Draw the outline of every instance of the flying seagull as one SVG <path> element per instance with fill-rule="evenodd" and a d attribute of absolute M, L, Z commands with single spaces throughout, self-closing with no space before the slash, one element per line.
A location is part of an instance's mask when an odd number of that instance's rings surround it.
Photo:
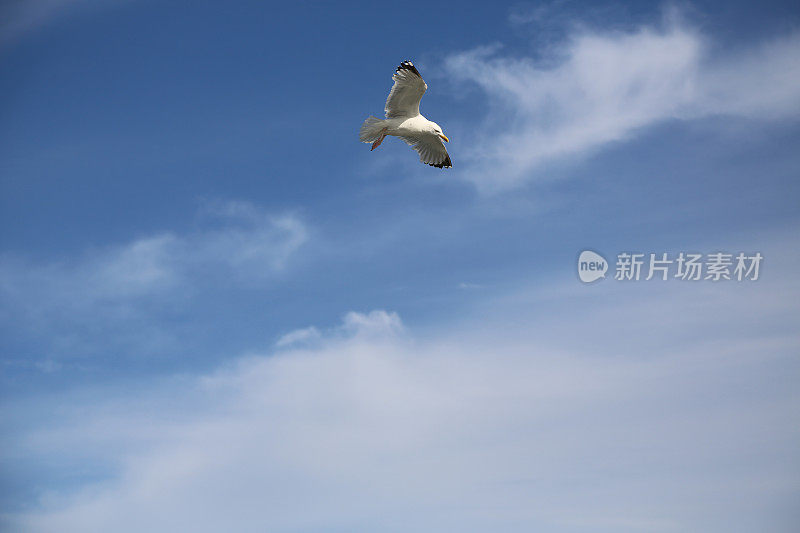
<path fill-rule="evenodd" d="M 416 67 L 409 61 L 404 61 L 397 68 L 393 76 L 394 84 L 385 103 L 385 120 L 371 116 L 365 120 L 360 130 L 360 142 L 372 143 L 371 151 L 378 147 L 387 135 L 398 137 L 419 153 L 421 162 L 439 168 L 451 168 L 452 164 L 443 141 L 449 142 L 448 137 L 444 135 L 440 126 L 421 115 L 419 109 L 420 99 L 428 88 Z"/>

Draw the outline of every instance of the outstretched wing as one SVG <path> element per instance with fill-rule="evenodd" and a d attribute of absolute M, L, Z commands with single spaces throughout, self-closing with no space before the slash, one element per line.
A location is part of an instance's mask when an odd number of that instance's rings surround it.
<path fill-rule="evenodd" d="M 452 168 L 451 160 L 444 144 L 438 136 L 432 134 L 424 133 L 417 136 L 402 136 L 401 139 L 408 144 L 419 153 L 421 162 L 439 168 Z"/>
<path fill-rule="evenodd" d="M 387 99 L 385 107 L 385 115 L 388 118 L 403 117 L 413 117 L 419 115 L 419 104 L 422 96 L 426 90 L 427 86 L 415 66 L 409 61 L 404 61 L 397 68 L 393 76 L 394 84 Z"/>

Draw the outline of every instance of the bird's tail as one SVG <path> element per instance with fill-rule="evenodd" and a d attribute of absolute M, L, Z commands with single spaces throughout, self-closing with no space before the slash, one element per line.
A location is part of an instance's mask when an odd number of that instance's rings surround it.
<path fill-rule="evenodd" d="M 384 120 L 371 116 L 365 120 L 360 129 L 359 137 L 361 142 L 367 143 L 371 143 L 377 140 L 381 137 L 381 133 L 384 128 Z"/>

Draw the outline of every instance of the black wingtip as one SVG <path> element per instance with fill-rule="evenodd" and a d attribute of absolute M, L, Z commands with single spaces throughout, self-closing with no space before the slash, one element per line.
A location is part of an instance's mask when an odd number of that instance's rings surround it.
<path fill-rule="evenodd" d="M 411 61 L 405 60 L 397 67 L 396 72 L 398 72 L 402 70 L 406 70 L 410 71 L 421 78 L 421 75 Z"/>
<path fill-rule="evenodd" d="M 448 154 L 446 158 L 443 162 L 439 163 L 429 163 L 429 165 L 438 168 L 442 169 L 443 168 L 452 168 L 452 164 L 449 156 Z"/>

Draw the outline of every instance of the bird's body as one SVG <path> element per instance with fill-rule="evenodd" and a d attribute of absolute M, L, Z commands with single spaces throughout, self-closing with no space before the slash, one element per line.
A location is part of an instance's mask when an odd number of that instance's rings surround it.
<path fill-rule="evenodd" d="M 394 83 L 386 102 L 385 111 L 386 120 L 370 116 L 363 124 L 360 131 L 360 141 L 373 144 L 372 150 L 378 147 L 386 136 L 396 136 L 408 144 L 419 153 L 421 162 L 440 168 L 452 168 L 452 162 L 442 141 L 449 141 L 439 125 L 420 114 L 419 109 L 420 99 L 428 87 L 411 61 L 405 61 L 397 68 L 393 77 Z"/>
<path fill-rule="evenodd" d="M 413 136 L 427 131 L 433 123 L 421 114 L 411 118 L 401 117 L 389 118 L 383 121 L 386 127 L 389 135 L 400 137 L 407 136 Z"/>

